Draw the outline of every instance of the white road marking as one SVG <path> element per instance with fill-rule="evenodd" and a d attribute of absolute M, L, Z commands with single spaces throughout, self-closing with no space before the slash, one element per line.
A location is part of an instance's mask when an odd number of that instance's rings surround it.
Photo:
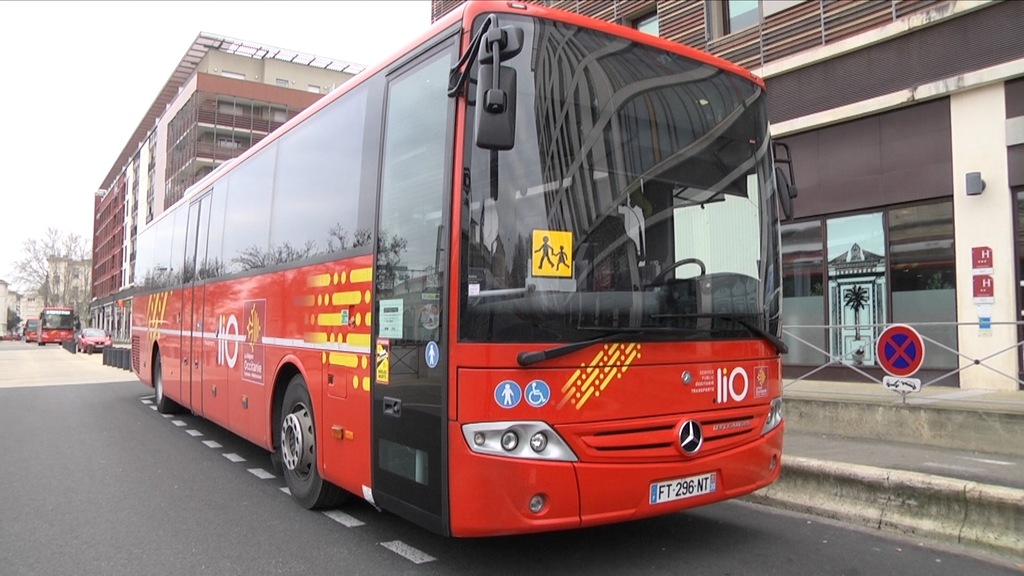
<path fill-rule="evenodd" d="M 234 453 L 221 454 L 230 461 L 236 463 L 240 462 L 244 462 L 245 460 L 244 458 Z"/>
<path fill-rule="evenodd" d="M 203 436 L 203 433 L 197 430 L 191 429 L 187 429 L 186 433 L 193 437 L 199 437 Z"/>
<path fill-rule="evenodd" d="M 322 513 L 329 518 L 347 527 L 351 528 L 365 525 L 363 524 L 365 523 L 345 513 L 335 510 L 330 510 Z"/>
<path fill-rule="evenodd" d="M 212 440 L 207 440 L 202 442 L 208 447 L 214 449 L 218 449 L 222 447 L 222 445 L 216 441 Z"/>
<path fill-rule="evenodd" d="M 272 479 L 275 478 L 275 475 L 261 468 L 251 468 L 247 471 L 262 480 Z"/>
<path fill-rule="evenodd" d="M 163 417 L 168 419 L 173 417 L 173 415 L 171 414 L 162 414 Z M 155 405 L 154 408 L 155 409 L 156 409 Z"/>
<path fill-rule="evenodd" d="M 291 496 L 291 493 L 289 488 L 285 486 L 278 489 L 287 495 Z"/>
<path fill-rule="evenodd" d="M 142 399 L 141 402 L 148 405 L 153 403 L 152 399 L 148 398 L 144 399 Z"/>
<path fill-rule="evenodd" d="M 173 424 L 178 427 L 183 427 L 187 425 L 185 421 L 179 420 L 172 420 L 172 424 Z"/>
<path fill-rule="evenodd" d="M 158 408 L 154 405 L 152 405 L 148 407 L 155 412 L 157 409 Z"/>
<path fill-rule="evenodd" d="M 968 467 L 946 464 L 931 462 L 924 462 L 923 465 L 925 466 L 937 468 L 947 469 L 970 472 L 974 471 L 976 469 Z"/>
<path fill-rule="evenodd" d="M 981 463 L 997 465 L 1006 466 L 1012 466 L 1015 464 L 1012 462 L 980 458 L 966 457 L 961 457 L 965 459 Z"/>
<path fill-rule="evenodd" d="M 417 564 L 423 564 L 437 559 L 398 540 L 387 542 L 382 542 L 381 545 L 390 550 Z"/>

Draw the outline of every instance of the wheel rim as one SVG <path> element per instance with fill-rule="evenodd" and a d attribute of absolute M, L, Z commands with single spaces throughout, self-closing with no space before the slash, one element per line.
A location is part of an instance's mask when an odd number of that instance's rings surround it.
<path fill-rule="evenodd" d="M 307 477 L 312 468 L 313 455 L 315 450 L 312 419 L 308 410 L 303 404 L 297 404 L 292 411 L 282 421 L 281 444 L 282 462 L 287 470 L 295 472 L 300 477 Z"/>

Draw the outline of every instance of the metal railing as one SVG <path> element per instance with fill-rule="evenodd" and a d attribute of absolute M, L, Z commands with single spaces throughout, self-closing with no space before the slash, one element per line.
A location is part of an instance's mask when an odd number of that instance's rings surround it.
<path fill-rule="evenodd" d="M 983 326 L 980 322 L 907 322 L 899 323 L 844 325 L 783 325 L 782 334 L 792 353 L 802 346 L 820 354 L 823 362 L 800 376 L 786 383 L 784 387 L 809 378 L 830 367 L 849 369 L 874 382 L 881 384 L 883 380 L 864 369 L 871 366 L 882 368 L 877 362 L 865 365 L 856 348 L 834 352 L 826 349 L 805 337 L 808 331 L 821 330 L 825 336 L 825 347 L 829 348 L 828 343 L 837 341 L 833 334 L 859 330 L 871 334 L 868 343 L 874 349 L 878 339 L 884 329 L 895 324 L 902 324 L 915 329 L 925 346 L 934 346 L 951 354 L 957 361 L 955 367 L 943 366 L 921 366 L 930 376 L 921 382 L 922 386 L 934 385 L 972 368 L 986 369 L 1001 377 L 1014 381 L 1020 387 L 1024 388 L 1024 381 L 1019 374 L 1011 374 L 989 364 L 992 359 L 1024 345 L 1019 336 L 1015 338 L 1016 343 L 993 350 L 986 350 L 983 355 L 973 357 L 948 344 L 928 335 L 929 329 L 942 328 L 956 330 L 963 326 L 973 326 L 981 330 Z M 1013 326 L 1019 328 L 1024 322 L 993 322 L 984 323 L 984 329 L 992 329 L 997 326 Z M 793 366 L 808 366 L 803 363 Z"/>

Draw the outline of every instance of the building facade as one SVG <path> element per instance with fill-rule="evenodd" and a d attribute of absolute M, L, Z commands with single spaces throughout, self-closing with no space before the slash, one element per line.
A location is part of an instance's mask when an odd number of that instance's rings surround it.
<path fill-rule="evenodd" d="M 23 326 L 25 320 L 32 318 L 38 318 L 41 311 L 44 306 L 44 300 L 40 294 L 34 290 L 26 292 L 20 299 L 20 306 L 19 315 L 21 316 Z"/>
<path fill-rule="evenodd" d="M 791 149 L 799 193 L 793 218 L 782 226 L 784 269 L 784 337 L 791 349 L 784 361 L 787 376 L 815 375 L 842 378 L 883 375 L 875 343 L 888 324 L 911 324 L 924 340 L 922 380 L 968 388 L 1015 390 L 1024 387 L 1021 316 L 1024 312 L 1024 96 L 1024 2 L 993 0 L 694 0 L 690 1 L 548 0 L 537 3 L 618 23 L 701 49 L 748 68 L 766 80 L 772 134 Z M 432 0 L 434 20 L 463 3 L 459 0 Z"/>
<path fill-rule="evenodd" d="M 9 326 L 7 321 L 8 317 L 7 311 L 10 310 L 17 312 L 16 306 L 15 293 L 9 289 L 9 284 L 0 278 L 0 336 L 16 329 L 18 326 Z"/>
<path fill-rule="evenodd" d="M 225 161 L 236 157 L 337 86 L 363 70 L 360 65 L 201 32 L 193 42 L 114 163 L 97 192 L 94 207 L 92 302 L 82 324 L 109 330 L 117 341 L 127 341 L 130 337 L 131 302 L 135 283 L 134 269 L 137 231 L 164 210 L 182 198 L 186 189 Z"/>

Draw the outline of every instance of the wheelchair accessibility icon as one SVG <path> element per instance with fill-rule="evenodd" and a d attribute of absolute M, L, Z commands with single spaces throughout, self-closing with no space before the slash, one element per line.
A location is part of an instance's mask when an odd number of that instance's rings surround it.
<path fill-rule="evenodd" d="M 550 389 L 547 383 L 541 380 L 532 380 L 527 386 L 524 394 L 527 402 L 531 407 L 538 408 L 546 405 L 550 398 Z"/>

